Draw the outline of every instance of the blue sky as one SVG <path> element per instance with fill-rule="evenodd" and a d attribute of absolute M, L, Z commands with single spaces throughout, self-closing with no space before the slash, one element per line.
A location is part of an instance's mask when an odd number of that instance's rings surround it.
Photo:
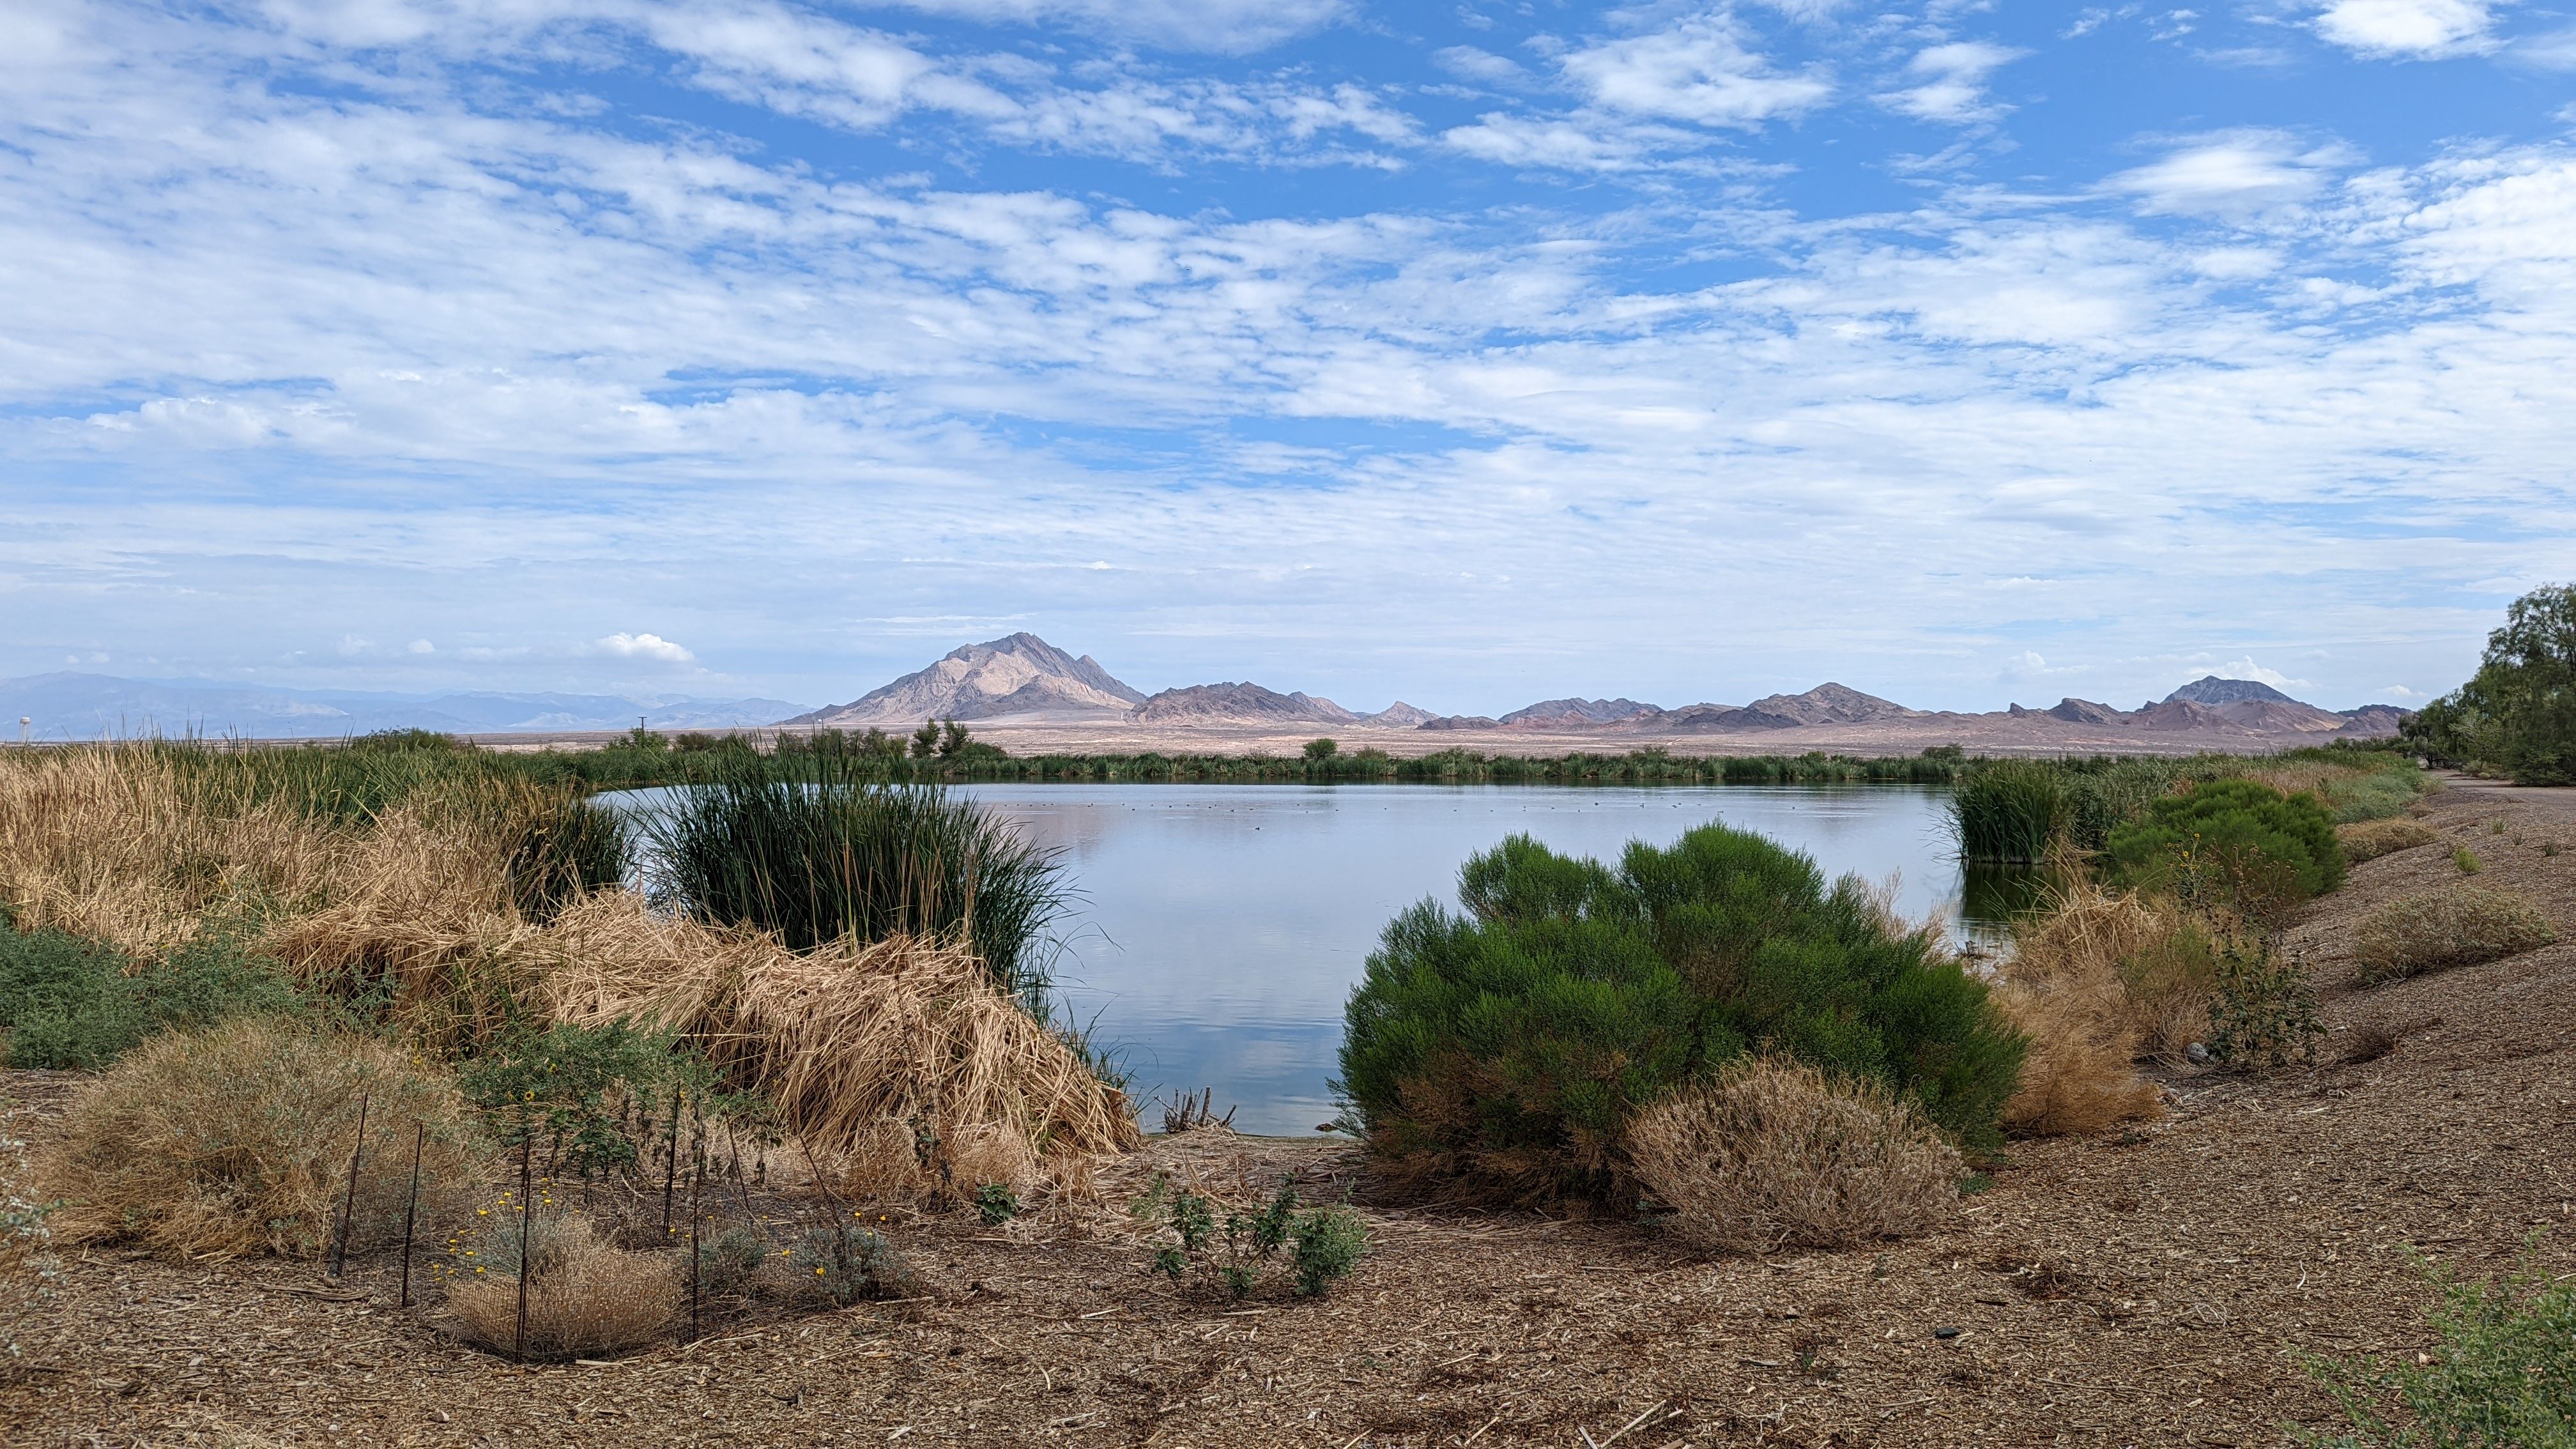
<path fill-rule="evenodd" d="M 883 6 L 751 0 L 282 0 L 166 6 L 14 0 L 0 32 L 0 676 L 56 669 L 358 688 L 568 688 L 844 700 L 959 643 L 1028 628 L 1148 688 L 1237 676 L 1375 706 L 1490 712 L 1561 692 L 1733 702 L 1830 678 L 1926 707 L 2139 699 L 2211 670 L 2271 679 L 2323 704 L 2407 703 L 2457 682 L 2511 595 L 2576 572 L 2576 8 L 2498 0 L 2255 0 L 2194 6 L 1910 3 L 1382 6 L 1350 0 L 926 0 Z"/>

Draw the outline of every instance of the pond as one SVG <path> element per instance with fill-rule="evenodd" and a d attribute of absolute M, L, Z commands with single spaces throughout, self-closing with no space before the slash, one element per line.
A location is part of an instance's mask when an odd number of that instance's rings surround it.
<path fill-rule="evenodd" d="M 1613 859 L 1632 838 L 1663 844 L 1710 820 L 1759 832 L 1812 855 L 1831 876 L 1853 871 L 1872 881 L 1897 880 L 1899 909 L 1912 920 L 1939 912 L 1962 939 L 1997 933 L 2017 883 L 2010 877 L 1964 877 L 1949 837 L 1946 790 L 1908 786 L 1654 787 L 981 784 L 954 787 L 1016 821 L 1033 840 L 1059 850 L 1080 900 L 1061 930 L 1066 940 L 1055 973 L 1067 1012 L 1129 1072 L 1139 1102 L 1207 1089 L 1243 1132 L 1310 1134 L 1337 1114 L 1328 1088 L 1341 1038 L 1343 1006 L 1386 922 L 1426 896 L 1454 907 L 1457 872 L 1467 857 L 1521 831 L 1562 852 Z M 658 791 L 611 798 L 640 805 Z"/>

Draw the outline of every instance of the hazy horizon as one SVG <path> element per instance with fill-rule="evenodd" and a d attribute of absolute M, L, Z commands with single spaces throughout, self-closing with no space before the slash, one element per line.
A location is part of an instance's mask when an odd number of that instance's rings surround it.
<path fill-rule="evenodd" d="M 1806 0 L 1421 10 L 1348 0 L 935 0 L 826 6 L 775 0 L 231 0 L 198 8 L 24 0 L 0 14 L 1 456 L 11 528 L 0 532 L 0 678 L 64 671 L 314 690 L 547 692 L 846 702 L 961 645 L 1028 630 L 1146 690 L 1240 678 L 1368 708 L 1494 715 L 1552 695 L 1734 703 L 1832 680 L 1918 708 L 1980 711 L 2078 696 L 2128 707 L 2206 674 L 2257 679 L 2324 706 L 2413 705 L 2465 678 L 2507 599 L 2576 566 L 2576 19 L 2509 0 L 2248 0 L 2222 7 Z"/>

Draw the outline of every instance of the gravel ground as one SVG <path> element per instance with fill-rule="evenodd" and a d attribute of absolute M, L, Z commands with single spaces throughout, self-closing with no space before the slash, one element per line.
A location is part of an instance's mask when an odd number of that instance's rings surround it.
<path fill-rule="evenodd" d="M 2366 863 L 2296 928 L 2325 998 L 2328 1064 L 2256 1079 L 2208 1071 L 2168 1077 L 2168 1117 L 2123 1135 L 2024 1144 L 1943 1233 L 1878 1251 L 1706 1261 L 1635 1225 L 1367 1210 L 1376 1245 L 1356 1277 L 1323 1302 L 1266 1297 L 1243 1306 L 1185 1293 L 1147 1272 L 1148 1249 L 1117 1213 L 1063 1214 L 986 1231 L 968 1215 L 893 1225 L 924 1277 L 922 1301 L 726 1327 L 705 1341 L 607 1363 L 520 1368 L 454 1345 L 426 1309 L 396 1310 L 388 1262 L 356 1264 L 344 1291 L 304 1264 L 167 1264 L 94 1251 L 71 1262 L 65 1298 L 0 1407 L 10 1444 L 653 1444 L 1552 1445 L 2273 1444 L 2329 1413 L 2303 1358 L 2419 1350 L 2428 1293 L 2409 1249 L 2469 1275 L 2507 1270 L 2536 1231 L 2543 1266 L 2576 1272 L 2576 810 L 2565 796 L 2448 788 L 2418 807 L 2443 840 Z M 2352 990 L 2349 934 L 2367 906 L 2449 878 L 2459 844 L 2481 857 L 2480 884 L 2525 893 L 2556 922 L 2562 943 L 2500 963 Z M 1242 1201 L 1291 1174 L 1333 1196 L 1354 1168 L 1342 1146 L 1201 1132 L 1160 1140 L 1102 1175 L 1113 1205 L 1167 1169 Z M 16 1074 L 21 1134 L 41 1138 L 72 1086 L 40 1074 Z M 2361 1064 L 2338 1058 L 2365 1023 L 2401 1032 L 2395 1051 Z"/>

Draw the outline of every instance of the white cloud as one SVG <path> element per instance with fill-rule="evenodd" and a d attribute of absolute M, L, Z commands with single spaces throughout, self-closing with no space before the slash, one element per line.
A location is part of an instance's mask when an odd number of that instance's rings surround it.
<path fill-rule="evenodd" d="M 1529 79 L 1528 73 L 1517 63 L 1505 57 L 1474 47 L 1452 46 L 1433 52 L 1432 60 L 1444 69 L 1464 78 L 1492 84 L 1507 85 L 1523 83 Z"/>
<path fill-rule="evenodd" d="M 1660 31 L 1598 44 L 1565 55 L 1559 63 L 1565 75 L 1597 105 L 1631 114 L 1662 117 L 1708 126 L 1748 127 L 1824 104 L 1834 88 L 1820 73 L 1780 74 L 1745 44 L 1740 27 L 1729 13 L 1714 11 L 1690 17 Z"/>
<path fill-rule="evenodd" d="M 1987 79 L 1997 69 L 2027 52 L 1983 42 L 1953 42 L 1926 48 L 1917 55 L 1907 69 L 1920 83 L 1879 97 L 1881 104 L 1919 119 L 1948 124 L 1966 124 L 1997 119 L 2006 109 L 1991 102 L 1984 93 Z"/>
<path fill-rule="evenodd" d="M 2431 59 L 2492 50 L 2490 31 L 2494 18 L 2488 0 L 2331 0 L 2319 11 L 2315 23 L 2319 35 L 2362 56 L 2381 58 Z"/>
<path fill-rule="evenodd" d="M 2250 680 L 2285 690 L 2311 688 L 2313 683 L 2309 680 L 2292 678 L 2276 670 L 2259 665 L 2248 655 L 2214 667 L 2213 672 L 2224 678 Z"/>
<path fill-rule="evenodd" d="M 1251 52 L 1335 23 L 1351 12 L 1347 0 L 894 0 L 914 10 L 999 23 L 1050 23 L 1100 29 L 1174 51 Z"/>
<path fill-rule="evenodd" d="M 427 639 L 415 639 L 405 648 L 408 654 L 416 656 L 434 655 L 437 651 L 433 642 Z"/>
<path fill-rule="evenodd" d="M 2383 688 L 2380 692 L 2400 701 L 2431 698 L 2431 694 L 2413 689 L 2403 684 L 2393 684 Z"/>
<path fill-rule="evenodd" d="M 2576 71 L 2576 27 L 2520 39 L 2513 44 L 2508 54 L 2515 61 L 2538 68 L 2556 71 Z"/>
<path fill-rule="evenodd" d="M 599 639 L 596 646 L 607 654 L 622 658 L 647 659 L 671 663 L 685 663 L 693 661 L 695 656 L 689 649 L 651 633 L 634 634 L 618 632 Z"/>
<path fill-rule="evenodd" d="M 2150 214 L 2191 214 L 2240 219 L 2317 198 L 2331 180 L 2334 169 L 2351 163 L 2353 154 L 2337 144 L 2318 145 L 2280 131 L 2244 129 L 2195 138 L 2160 160 L 2107 178 L 2106 189 L 2135 196 L 2140 210 Z"/>

